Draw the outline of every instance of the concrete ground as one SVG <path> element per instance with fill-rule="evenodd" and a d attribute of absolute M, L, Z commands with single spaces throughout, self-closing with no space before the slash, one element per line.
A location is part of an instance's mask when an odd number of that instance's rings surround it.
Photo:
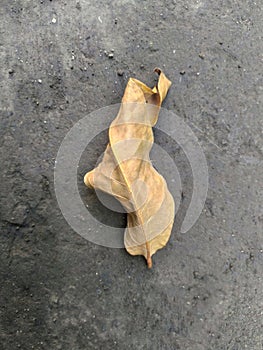
<path fill-rule="evenodd" d="M 240 0 L 177 0 L 151 1 L 117 0 L 109 1 L 67 0 L 1 0 L 0 43 L 1 174 L 0 299 L 0 349 L 48 349 L 55 350 L 110 349 L 263 350 L 263 291 L 262 124 L 262 30 L 262 5 L 260 1 Z M 151 85 L 155 83 L 153 69 L 157 66 L 163 69 L 173 84 L 164 105 L 183 119 L 195 132 L 206 156 L 209 172 L 209 188 L 205 207 L 197 223 L 184 235 L 176 224 L 168 245 L 154 256 L 154 269 L 148 270 L 142 257 L 132 257 L 122 249 L 111 249 L 93 244 L 74 232 L 62 216 L 55 197 L 53 177 L 56 154 L 67 131 L 85 115 L 99 108 L 120 102 L 128 77 L 135 77 Z M 187 183 L 187 165 L 175 146 L 169 151 L 181 173 L 184 195 L 188 196 L 192 186 Z M 90 146 L 95 161 L 107 142 L 105 134 Z M 113 212 L 111 220 L 122 221 Z"/>

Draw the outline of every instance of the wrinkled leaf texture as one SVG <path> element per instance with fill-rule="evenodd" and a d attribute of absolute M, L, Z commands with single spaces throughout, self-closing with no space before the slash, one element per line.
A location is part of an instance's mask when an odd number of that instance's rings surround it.
<path fill-rule="evenodd" d="M 157 85 L 152 89 L 136 79 L 130 78 L 127 84 L 118 114 L 111 124 L 109 130 L 109 143 L 106 148 L 102 161 L 97 167 L 85 175 L 84 182 L 88 187 L 98 189 L 114 196 L 127 211 L 127 226 L 124 236 L 125 249 L 132 255 L 142 255 L 147 259 L 148 268 L 152 267 L 152 255 L 159 249 L 165 246 L 169 239 L 174 221 L 174 201 L 165 180 L 152 165 L 149 156 L 152 145 L 154 141 L 152 127 L 156 124 L 161 104 L 167 93 L 171 83 L 160 69 L 156 68 L 159 78 Z"/>

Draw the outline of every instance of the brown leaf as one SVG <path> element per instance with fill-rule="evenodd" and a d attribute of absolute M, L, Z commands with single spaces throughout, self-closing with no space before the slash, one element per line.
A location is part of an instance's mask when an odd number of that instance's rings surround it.
<path fill-rule="evenodd" d="M 154 140 L 152 128 L 157 122 L 160 106 L 167 93 L 171 83 L 160 69 L 154 69 L 159 75 L 159 80 L 157 86 L 151 89 L 141 82 L 133 78 L 129 79 L 118 115 L 111 124 L 109 130 L 109 143 L 104 154 L 102 162 L 93 170 L 85 174 L 84 181 L 87 186 L 101 190 L 112 195 L 121 203 L 128 213 L 128 223 L 125 232 L 124 242 L 127 250 L 131 255 L 144 255 L 147 261 L 148 267 L 152 267 L 151 256 L 159 249 L 165 246 L 170 236 L 174 218 L 174 201 L 167 187 L 166 181 L 152 166 L 149 155 Z"/>

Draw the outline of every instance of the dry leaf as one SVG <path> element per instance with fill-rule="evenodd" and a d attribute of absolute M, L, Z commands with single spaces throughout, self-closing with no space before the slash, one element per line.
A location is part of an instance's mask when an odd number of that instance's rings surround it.
<path fill-rule="evenodd" d="M 104 154 L 102 162 L 93 170 L 87 173 L 84 178 L 85 184 L 89 187 L 101 190 L 112 195 L 121 203 L 128 213 L 127 227 L 125 231 L 124 243 L 127 250 L 131 255 L 144 255 L 147 261 L 148 267 L 152 267 L 152 261 L 151 256 L 159 249 L 165 246 L 170 236 L 174 218 L 174 201 L 167 187 L 166 181 L 152 166 L 149 155 L 153 142 L 153 135 L 152 128 L 157 122 L 160 106 L 167 93 L 171 83 L 160 69 L 154 69 L 159 75 L 158 85 L 152 89 L 136 79 L 130 78 L 126 87 L 119 112 L 109 129 L 109 143 Z"/>

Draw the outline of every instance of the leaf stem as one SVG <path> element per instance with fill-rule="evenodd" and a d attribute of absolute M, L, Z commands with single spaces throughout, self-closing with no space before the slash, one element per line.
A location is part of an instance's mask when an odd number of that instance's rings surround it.
<path fill-rule="evenodd" d="M 147 262 L 148 268 L 152 268 L 152 259 L 150 253 L 150 249 L 149 242 L 146 242 L 147 258 Z"/>

